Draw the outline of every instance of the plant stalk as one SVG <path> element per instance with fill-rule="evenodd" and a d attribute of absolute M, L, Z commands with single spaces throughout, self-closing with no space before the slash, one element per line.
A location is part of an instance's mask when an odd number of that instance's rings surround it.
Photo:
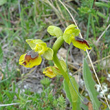
<path fill-rule="evenodd" d="M 58 49 L 60 48 L 64 41 L 63 38 L 63 36 L 60 36 L 55 42 L 53 46 L 54 55 L 53 56 L 53 60 L 54 62 L 61 72 L 63 76 L 67 83 L 69 82 L 69 78 L 66 70 L 66 73 L 65 70 L 64 71 L 57 56 Z"/>

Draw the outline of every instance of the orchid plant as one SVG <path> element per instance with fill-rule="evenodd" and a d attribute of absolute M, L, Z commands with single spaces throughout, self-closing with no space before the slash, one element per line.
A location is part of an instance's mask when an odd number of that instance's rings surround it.
<path fill-rule="evenodd" d="M 43 73 L 47 76 L 51 78 L 55 77 L 57 75 L 62 75 L 64 78 L 65 82 L 68 87 L 68 88 L 70 95 L 71 99 L 70 101 L 73 107 L 74 103 L 73 105 L 75 99 L 73 93 L 72 84 L 70 82 L 70 77 L 72 77 L 68 75 L 67 67 L 65 62 L 63 61 L 65 60 L 59 60 L 57 56 L 57 53 L 59 49 L 64 42 L 64 41 L 70 45 L 71 43 L 76 47 L 85 51 L 88 49 L 92 49 L 91 48 L 87 42 L 87 41 L 79 37 L 76 37 L 79 35 L 80 31 L 74 24 L 70 24 L 65 30 L 63 34 L 63 31 L 58 27 L 54 26 L 50 26 L 47 28 L 47 32 L 51 35 L 56 37 L 57 38 L 54 44 L 52 49 L 48 47 L 46 43 L 39 39 L 27 39 L 26 42 L 28 43 L 32 50 L 22 55 L 21 56 L 19 60 L 19 64 L 22 65 L 27 68 L 31 68 L 35 66 L 40 65 L 42 61 L 42 55 L 45 59 L 49 60 L 53 60 L 54 64 L 54 66 L 50 66 L 44 69 Z"/>

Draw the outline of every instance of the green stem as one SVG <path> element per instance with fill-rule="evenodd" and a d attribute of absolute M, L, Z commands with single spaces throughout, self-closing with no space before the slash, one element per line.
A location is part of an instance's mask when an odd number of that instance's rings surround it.
<path fill-rule="evenodd" d="M 68 70 L 66 71 L 63 69 L 59 59 L 58 60 L 57 53 L 59 48 L 60 48 L 64 41 L 63 38 L 63 36 L 60 36 L 55 42 L 53 46 L 54 55 L 53 56 L 53 60 L 54 62 L 61 72 L 67 84 L 66 85 L 68 86 L 68 90 L 66 91 L 67 95 L 68 93 L 71 98 L 69 98 L 73 100 L 71 102 L 72 106 L 72 110 L 75 110 L 78 108 L 80 107 L 79 106 L 77 107 L 78 104 L 76 104 L 81 102 L 78 100 L 81 100 L 77 97 L 79 96 L 80 98 L 80 96 L 77 89 L 78 89 L 78 87 L 74 79 L 72 77 L 72 82 L 68 73 L 68 71 L 69 73 L 68 68 L 64 68 Z M 75 93 L 77 93 L 78 96 L 73 96 L 75 95 L 73 93 L 77 94 Z M 67 58 L 66 60 L 66 66 L 67 64 Z M 68 51 L 69 54 L 69 51 L 71 47 L 70 47 Z M 73 85 L 73 81 L 74 83 L 76 85 Z M 68 55 L 67 53 L 67 57 L 68 59 Z M 79 109 L 78 109 L 79 110 L 81 109 Z"/>
<path fill-rule="evenodd" d="M 60 36 L 55 42 L 53 46 L 53 50 L 56 55 L 59 48 L 60 48 L 64 41 L 63 38 L 63 36 Z"/>
<path fill-rule="evenodd" d="M 53 46 L 54 55 L 53 56 L 53 60 L 54 62 L 57 66 L 61 72 L 64 78 L 68 83 L 69 79 L 67 72 L 64 71 L 57 56 L 58 49 L 60 48 L 64 41 L 63 38 L 63 36 L 60 36 L 55 42 Z"/>

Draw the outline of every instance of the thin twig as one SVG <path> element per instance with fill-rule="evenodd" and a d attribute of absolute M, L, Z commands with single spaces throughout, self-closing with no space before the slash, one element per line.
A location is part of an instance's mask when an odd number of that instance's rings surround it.
<path fill-rule="evenodd" d="M 86 50 L 88 57 L 92 66 L 94 72 L 97 80 L 101 88 L 101 90 L 103 90 L 101 84 L 99 80 L 96 72 L 93 64 L 89 54 L 88 51 L 89 50 Z M 59 0 L 59 1 L 65 8 L 70 15 L 72 19 L 77 27 L 79 29 L 76 22 L 74 18 L 68 9 L 64 4 L 64 3 L 60 1 L 62 0 Z M 104 97 L 108 107 L 110 110 L 110 107 L 108 103 L 107 98 L 106 99 L 105 95 L 104 93 Z M 79 34 L 81 38 L 83 38 L 81 34 L 82 33 Z"/>
<path fill-rule="evenodd" d="M 101 39 L 104 34 L 108 29 L 110 27 L 110 23 L 103 32 L 99 37 L 96 42 L 97 43 L 98 43 L 100 39 Z"/>
<path fill-rule="evenodd" d="M 19 105 L 21 103 L 12 103 L 10 104 L 0 104 L 0 107 L 7 106 L 15 105 Z M 27 100 L 29 101 L 25 101 L 27 102 L 31 102 L 33 100 Z"/>
<path fill-rule="evenodd" d="M 7 106 L 15 105 L 19 105 L 19 103 L 12 103 L 10 104 L 0 104 L 0 107 Z"/>
<path fill-rule="evenodd" d="M 71 7 L 69 7 L 71 6 L 67 4 L 64 4 L 69 8 L 77 15 L 79 14 L 73 9 L 75 8 Z"/>

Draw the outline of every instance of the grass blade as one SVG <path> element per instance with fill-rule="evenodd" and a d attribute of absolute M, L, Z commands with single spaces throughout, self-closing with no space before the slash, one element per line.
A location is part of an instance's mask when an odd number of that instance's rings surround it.
<path fill-rule="evenodd" d="M 102 2 L 95 2 L 95 5 L 99 7 L 105 7 L 110 8 L 110 4 L 109 4 Z"/>
<path fill-rule="evenodd" d="M 8 2 L 7 1 L 7 0 L 0 0 L 0 6 Z"/>
<path fill-rule="evenodd" d="M 0 46 L 0 63 L 4 62 L 3 61 L 3 53 L 1 45 Z"/>

